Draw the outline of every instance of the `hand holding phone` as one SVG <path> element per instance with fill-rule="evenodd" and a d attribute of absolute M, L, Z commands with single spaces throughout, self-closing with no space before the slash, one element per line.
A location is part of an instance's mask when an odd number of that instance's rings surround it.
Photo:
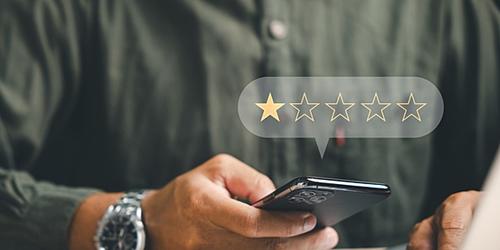
<path fill-rule="evenodd" d="M 240 250 L 249 249 L 331 249 L 338 243 L 338 237 L 334 229 L 328 228 L 311 232 L 316 224 L 316 218 L 309 213 L 299 212 L 271 212 L 256 208 L 235 199 L 237 197 L 254 202 L 274 189 L 273 183 L 264 175 L 233 157 L 226 155 L 218 155 L 192 170 L 176 178 L 164 187 L 150 192 L 142 204 L 147 232 L 153 249 L 236 249 Z"/>
<path fill-rule="evenodd" d="M 319 226 L 331 226 L 389 197 L 391 193 L 390 187 L 386 184 L 380 183 L 367 182 L 320 177 L 305 176 L 296 178 L 276 190 L 267 196 L 254 203 L 253 206 L 268 210 L 281 211 L 304 211 L 313 213 L 317 218 Z"/>

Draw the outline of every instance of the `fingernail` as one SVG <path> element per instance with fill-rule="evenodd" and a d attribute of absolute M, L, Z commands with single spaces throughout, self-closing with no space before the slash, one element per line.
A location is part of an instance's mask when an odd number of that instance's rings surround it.
<path fill-rule="evenodd" d="M 308 231 L 313 229 L 316 225 L 316 220 L 315 216 L 311 215 L 308 215 L 304 220 L 304 231 Z"/>

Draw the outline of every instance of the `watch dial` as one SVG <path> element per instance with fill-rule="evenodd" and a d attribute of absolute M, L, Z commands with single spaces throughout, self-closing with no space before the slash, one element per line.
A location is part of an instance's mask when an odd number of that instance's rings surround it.
<path fill-rule="evenodd" d="M 136 249 L 137 245 L 137 241 L 138 235 L 137 230 L 135 226 L 131 220 L 127 216 L 115 215 L 111 217 L 104 227 L 102 233 L 99 238 L 100 246 L 105 249 L 110 250 L 131 250 Z"/>

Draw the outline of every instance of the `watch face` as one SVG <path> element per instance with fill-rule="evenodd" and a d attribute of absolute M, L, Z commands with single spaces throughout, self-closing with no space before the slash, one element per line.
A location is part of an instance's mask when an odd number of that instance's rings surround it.
<path fill-rule="evenodd" d="M 105 225 L 103 225 L 102 231 L 98 239 L 99 241 L 100 249 L 113 250 L 132 250 L 136 250 L 139 243 L 139 235 L 137 226 L 134 221 L 130 219 L 130 216 L 116 214 L 111 216 Z"/>

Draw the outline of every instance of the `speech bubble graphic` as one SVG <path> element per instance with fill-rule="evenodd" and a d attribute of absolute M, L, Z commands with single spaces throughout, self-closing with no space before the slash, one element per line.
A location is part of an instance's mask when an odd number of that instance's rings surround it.
<path fill-rule="evenodd" d="M 262 77 L 251 82 L 242 90 L 238 103 L 238 114 L 245 128 L 256 136 L 267 138 L 314 138 L 321 156 L 323 158 L 329 139 L 337 137 L 354 138 L 416 138 L 424 136 L 433 131 L 441 121 L 444 110 L 444 105 L 442 97 L 438 89 L 428 80 L 418 77 Z"/>

